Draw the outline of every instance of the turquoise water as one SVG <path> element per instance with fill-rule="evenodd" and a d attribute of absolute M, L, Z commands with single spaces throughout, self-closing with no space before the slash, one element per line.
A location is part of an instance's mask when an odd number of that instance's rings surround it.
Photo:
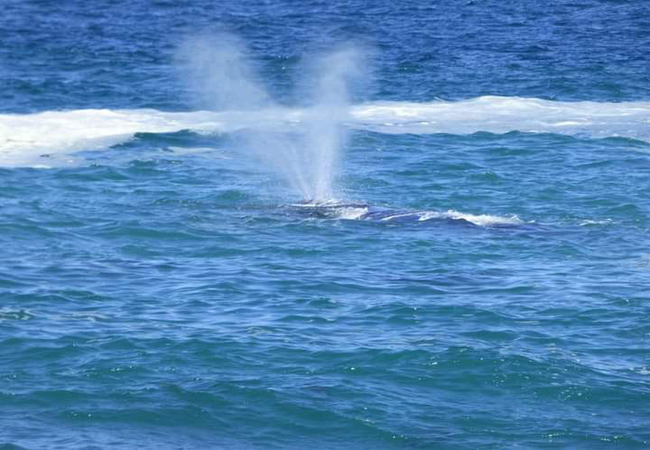
<path fill-rule="evenodd" d="M 6 1 L 0 28 L 0 449 L 193 448 L 647 448 L 650 444 L 650 216 L 650 144 L 649 5 L 645 2 L 586 1 L 504 5 L 499 2 L 375 2 L 195 2 L 93 1 L 86 4 Z M 331 202 L 309 202 L 276 163 L 288 146 L 304 152 L 305 93 L 315 89 L 309 59 L 352 41 L 364 63 L 363 77 L 355 79 L 339 122 L 315 122 L 316 137 L 330 138 L 330 124 L 341 133 Z M 255 78 L 273 100 L 262 102 L 251 87 L 217 78 L 210 95 L 188 80 L 178 52 L 197 35 L 212 36 L 206 52 L 219 52 L 224 30 L 240 39 Z M 226 92 L 238 98 L 233 107 L 213 100 Z"/>

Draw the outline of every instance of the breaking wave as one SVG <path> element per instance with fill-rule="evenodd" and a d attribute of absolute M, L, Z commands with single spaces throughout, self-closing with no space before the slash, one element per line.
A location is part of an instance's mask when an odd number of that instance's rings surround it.
<path fill-rule="evenodd" d="M 383 133 L 408 133 L 423 134 L 434 133 L 469 134 L 481 131 L 496 133 L 515 131 L 538 133 L 553 133 L 596 138 L 621 137 L 650 142 L 650 102 L 601 103 L 597 102 L 561 102 L 530 98 L 486 96 L 464 101 L 436 101 L 427 103 L 383 102 L 360 104 L 351 107 L 347 127 Z M 226 133 L 249 128 L 273 131 L 287 131 L 301 126 L 308 110 L 291 108 L 274 108 L 255 111 L 197 112 L 166 112 L 150 109 L 120 110 L 95 109 L 64 111 L 49 111 L 32 114 L 0 114 L 0 167 L 43 165 L 42 155 L 62 157 L 76 152 L 106 148 L 128 140 L 138 133 L 165 133 L 187 130 L 203 133 Z"/>

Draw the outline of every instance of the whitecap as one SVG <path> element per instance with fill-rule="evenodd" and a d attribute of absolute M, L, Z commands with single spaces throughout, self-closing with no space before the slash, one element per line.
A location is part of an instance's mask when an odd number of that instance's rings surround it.
<path fill-rule="evenodd" d="M 355 127 L 370 129 L 377 132 L 427 134 L 436 133 L 459 134 L 470 134 L 483 131 L 500 134 L 515 131 L 538 133 L 557 133 L 601 138 L 610 137 L 626 137 L 650 142 L 650 130 L 647 125 L 650 120 L 650 102 L 645 101 L 627 102 L 596 102 L 590 101 L 568 102 L 518 97 L 485 96 L 461 101 L 407 102 L 377 102 L 353 106 L 351 115 L 357 122 Z"/>
<path fill-rule="evenodd" d="M 611 219 L 598 220 L 586 219 L 587 220 L 583 220 L 578 224 L 581 226 L 604 225 L 608 225 L 613 223 L 613 220 Z"/>
<path fill-rule="evenodd" d="M 650 102 L 563 102 L 530 98 L 485 96 L 462 101 L 404 102 L 375 102 L 351 106 L 345 123 L 347 127 L 384 133 L 429 133 L 470 134 L 478 132 L 504 133 L 515 131 L 540 133 L 545 132 L 597 138 L 614 137 L 631 138 L 650 142 Z M 0 167 L 43 166 L 41 155 L 46 154 L 51 158 L 46 165 L 50 166 L 60 160 L 60 156 L 80 151 L 103 149 L 130 140 L 136 133 L 166 133 L 191 130 L 197 133 L 227 133 L 245 129 L 286 132 L 303 125 L 310 114 L 308 109 L 277 107 L 252 111 L 221 111 L 167 112 L 150 109 L 115 110 L 95 109 L 63 111 L 47 111 L 31 114 L 0 114 Z"/>

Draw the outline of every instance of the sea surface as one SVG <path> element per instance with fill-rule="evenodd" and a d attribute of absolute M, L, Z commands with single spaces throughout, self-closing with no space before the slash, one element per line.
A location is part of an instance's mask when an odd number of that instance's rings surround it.
<path fill-rule="evenodd" d="M 650 449 L 650 3 L 645 0 L 470 1 L 118 0 L 60 1 L 2 0 L 0 18 L 0 450 L 14 449 Z"/>

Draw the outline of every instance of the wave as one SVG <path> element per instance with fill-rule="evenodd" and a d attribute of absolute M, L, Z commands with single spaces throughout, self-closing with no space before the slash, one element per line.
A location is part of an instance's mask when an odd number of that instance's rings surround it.
<path fill-rule="evenodd" d="M 395 102 L 378 102 L 353 105 L 348 112 L 346 125 L 351 128 L 391 134 L 400 133 L 426 134 L 431 133 L 467 134 L 478 132 L 505 133 L 513 131 L 536 133 L 554 133 L 598 138 L 621 137 L 650 142 L 650 102 L 601 103 L 597 102 L 562 102 L 530 98 L 486 96 L 464 101 L 437 101 L 425 103 Z M 64 111 L 49 111 L 32 114 L 0 114 L 0 166 L 44 166 L 43 155 L 61 158 L 79 151 L 102 149 L 124 142 L 138 133 L 166 133 L 189 130 L 201 133 L 226 133 L 249 128 L 271 131 L 287 131 L 300 126 L 308 110 L 292 108 L 274 108 L 256 111 L 226 111 L 166 112 L 150 109 L 119 110 L 95 109 Z"/>
<path fill-rule="evenodd" d="M 123 110 L 90 109 L 67 111 L 50 111 L 33 114 L 0 114 L 0 166 L 45 166 L 42 156 L 62 156 L 84 150 L 96 150 L 106 148 L 129 140 L 137 133 L 164 133 L 180 131 L 184 129 L 197 130 L 201 129 L 205 113 L 170 113 L 147 109 L 133 110 Z M 207 125 L 206 129 L 218 129 L 219 123 L 214 122 Z"/>
<path fill-rule="evenodd" d="M 455 102 L 442 101 L 423 103 L 386 102 L 357 106 L 353 108 L 353 116 L 367 128 L 386 133 L 434 133 L 467 134 L 478 132 L 505 133 L 513 131 L 536 133 L 552 133 L 587 136 L 596 138 L 621 137 L 636 139 L 650 142 L 650 102 L 632 102 L 608 103 L 587 101 L 577 102 L 562 102 L 530 98 L 485 96 L 479 98 Z"/>

